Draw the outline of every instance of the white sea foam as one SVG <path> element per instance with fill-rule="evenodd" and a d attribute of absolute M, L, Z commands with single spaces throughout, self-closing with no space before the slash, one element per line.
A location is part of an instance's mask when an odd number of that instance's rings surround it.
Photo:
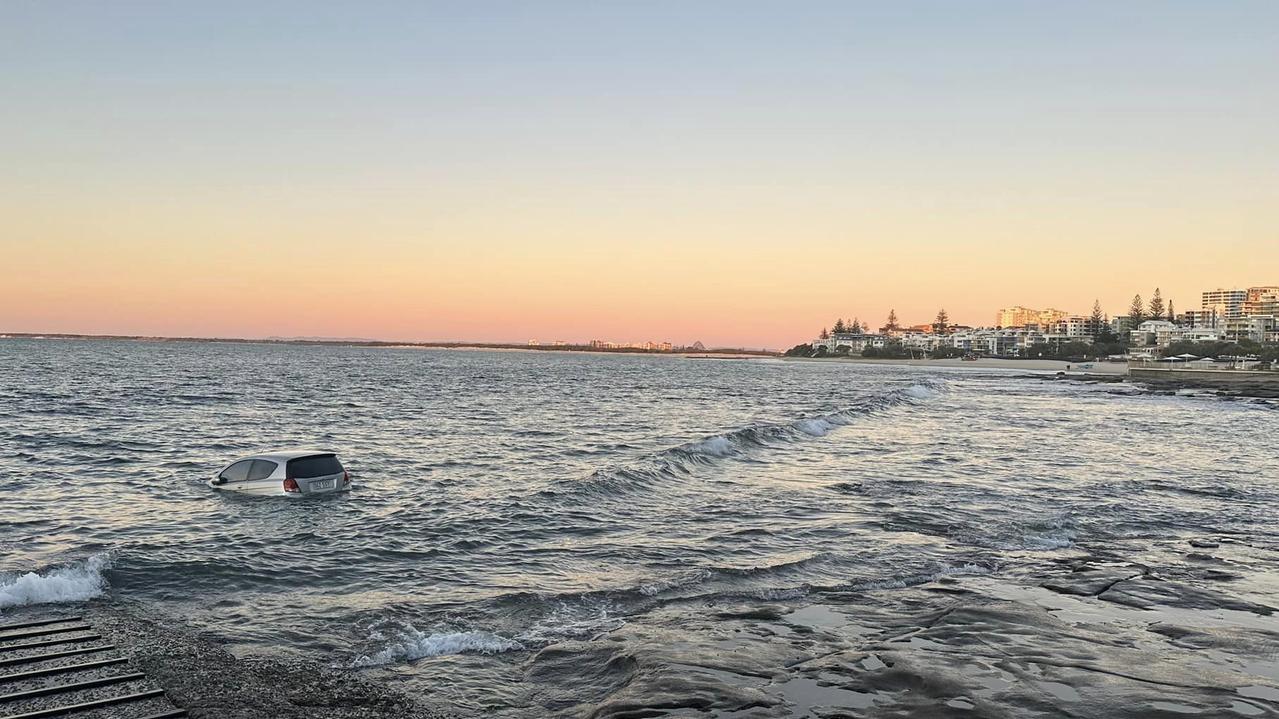
<path fill-rule="evenodd" d="M 0 608 L 40 604 L 85 601 L 100 596 L 105 592 L 107 585 L 103 572 L 110 567 L 109 557 L 105 552 L 92 556 L 81 562 L 68 566 L 49 570 L 42 573 L 31 572 L 20 575 L 0 576 Z"/>
<path fill-rule="evenodd" d="M 726 457 L 730 455 L 734 452 L 733 444 L 727 437 L 721 436 L 715 436 L 684 446 L 688 451 L 693 453 L 718 457 Z"/>
<path fill-rule="evenodd" d="M 527 646 L 538 646 L 570 639 L 595 637 L 623 626 L 626 622 L 615 603 L 607 597 L 593 596 L 557 601 L 542 618 L 516 635 L 519 642 Z"/>
<path fill-rule="evenodd" d="M 851 588 L 861 591 L 868 590 L 897 589 L 929 583 L 947 576 L 980 575 L 990 574 L 995 570 L 991 568 L 971 563 L 957 566 L 945 567 L 935 572 L 860 583 Z"/>
<path fill-rule="evenodd" d="M 794 424 L 795 428 L 802 432 L 811 436 L 817 437 L 824 436 L 838 425 L 824 418 L 813 418 L 799 421 Z"/>
<path fill-rule="evenodd" d="M 1064 529 L 1058 531 L 1034 534 L 1028 534 L 1023 537 L 1020 546 L 1008 547 L 1012 549 L 1041 550 L 1052 550 L 1065 548 L 1073 546 L 1076 532 Z"/>
<path fill-rule="evenodd" d="M 713 576 L 709 570 L 701 569 L 682 576 L 659 580 L 643 584 L 638 587 L 639 593 L 649 598 L 670 590 L 698 584 L 704 582 Z"/>
<path fill-rule="evenodd" d="M 937 396 L 936 390 L 921 384 L 916 384 L 908 387 L 902 391 L 905 395 L 914 399 L 923 400 L 931 399 Z"/>
<path fill-rule="evenodd" d="M 429 657 L 458 654 L 493 654 L 524 649 L 523 645 L 517 641 L 485 631 L 468 631 L 426 634 L 410 626 L 401 634 L 400 640 L 371 655 L 361 656 L 354 662 L 355 666 L 363 667 L 378 666 L 400 661 L 409 661 Z"/>
<path fill-rule="evenodd" d="M 794 588 L 774 588 L 761 590 L 755 593 L 755 596 L 766 601 L 782 601 L 798 599 L 808 595 L 808 590 L 801 587 Z"/>

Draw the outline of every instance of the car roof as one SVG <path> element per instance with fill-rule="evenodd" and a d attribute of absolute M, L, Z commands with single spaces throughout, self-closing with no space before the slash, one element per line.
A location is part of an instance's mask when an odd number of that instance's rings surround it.
<path fill-rule="evenodd" d="M 287 462 L 288 460 L 311 456 L 322 455 L 335 455 L 333 451 L 321 450 L 285 449 L 287 450 L 276 450 L 263 452 L 242 457 L 235 461 L 241 461 L 247 459 L 261 459 L 279 462 Z"/>

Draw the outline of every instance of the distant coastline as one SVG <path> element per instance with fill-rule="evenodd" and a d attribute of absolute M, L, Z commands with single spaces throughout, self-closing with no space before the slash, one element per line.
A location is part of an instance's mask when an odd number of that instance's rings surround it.
<path fill-rule="evenodd" d="M 681 356 L 758 357 L 778 357 L 781 353 L 776 350 L 735 348 L 674 348 L 670 350 L 655 350 L 631 347 L 597 347 L 585 344 L 533 345 L 513 343 L 491 343 L 456 341 L 416 342 L 335 338 L 257 338 L 189 337 L 60 333 L 32 333 L 0 332 L 0 340 L 11 339 L 110 341 L 256 344 L 314 346 L 345 346 L 387 348 L 456 349 L 544 352 L 583 352 L 607 354 L 631 354 Z"/>
<path fill-rule="evenodd" d="M 989 358 L 985 357 L 974 360 L 964 360 L 956 358 L 935 359 L 883 358 L 867 358 L 851 357 L 826 357 L 818 358 L 784 357 L 785 361 L 804 362 L 843 362 L 907 366 L 988 369 L 1008 369 L 1068 372 L 1074 375 L 1124 375 L 1127 371 L 1127 363 L 1089 362 L 1069 362 L 1062 360 L 1056 360 L 1023 358 Z"/>

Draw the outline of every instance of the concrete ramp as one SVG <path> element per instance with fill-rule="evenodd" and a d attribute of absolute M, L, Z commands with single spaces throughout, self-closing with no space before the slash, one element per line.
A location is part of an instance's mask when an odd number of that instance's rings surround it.
<path fill-rule="evenodd" d="M 79 616 L 51 616 L 39 619 L 0 625 L 0 719 L 41 719 L 47 717 L 68 717 L 72 719 L 171 719 L 188 716 L 186 711 L 175 706 L 153 680 L 132 666 L 129 658 L 107 641 Z"/>

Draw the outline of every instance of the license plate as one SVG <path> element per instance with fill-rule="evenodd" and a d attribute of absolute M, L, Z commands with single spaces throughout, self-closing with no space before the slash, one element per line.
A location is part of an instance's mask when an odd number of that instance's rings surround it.
<path fill-rule="evenodd" d="M 312 491 L 330 490 L 335 488 L 336 484 L 336 479 L 328 479 L 312 482 L 309 485 L 309 489 Z"/>

